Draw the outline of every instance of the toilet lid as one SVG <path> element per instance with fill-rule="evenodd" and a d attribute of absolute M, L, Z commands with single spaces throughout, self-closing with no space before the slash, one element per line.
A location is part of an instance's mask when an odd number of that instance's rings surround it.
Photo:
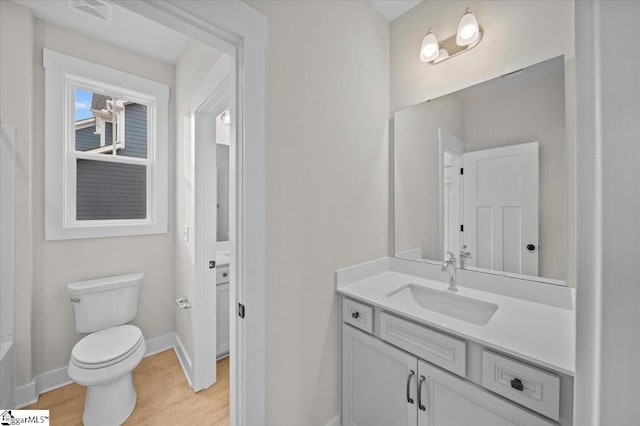
<path fill-rule="evenodd" d="M 127 357 L 139 347 L 143 340 L 143 335 L 141 331 L 138 327 L 129 324 L 107 329 L 87 335 L 76 344 L 72 351 L 72 361 L 77 365 L 84 368 L 99 368 L 116 363 Z"/>

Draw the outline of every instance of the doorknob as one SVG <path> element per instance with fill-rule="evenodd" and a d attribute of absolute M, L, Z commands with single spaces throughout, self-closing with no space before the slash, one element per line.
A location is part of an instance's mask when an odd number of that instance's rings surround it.
<path fill-rule="evenodd" d="M 530 251 L 534 251 L 536 248 L 537 247 L 533 244 L 527 244 L 526 248 Z"/>

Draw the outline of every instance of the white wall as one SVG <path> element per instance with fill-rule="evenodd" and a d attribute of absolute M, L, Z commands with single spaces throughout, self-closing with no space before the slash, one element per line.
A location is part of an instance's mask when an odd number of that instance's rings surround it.
<path fill-rule="evenodd" d="M 175 257 L 175 298 L 186 296 L 193 301 L 193 232 L 198 232 L 193 229 L 193 165 L 191 161 L 191 98 L 194 92 L 220 57 L 220 53 L 204 44 L 190 40 L 185 47 L 175 69 L 176 130 L 175 134 L 176 150 L 175 162 L 176 170 L 175 178 L 176 196 L 175 213 L 176 217 L 175 226 L 179 231 L 175 241 L 174 253 Z M 171 308 L 176 316 L 176 331 L 190 359 L 193 355 L 193 331 L 191 310 L 178 310 Z M 184 224 L 189 226 L 190 241 L 185 241 L 183 237 Z"/>
<path fill-rule="evenodd" d="M 16 285 L 16 314 L 15 333 L 17 368 L 17 383 L 22 384 L 31 381 L 33 372 L 32 365 L 32 307 L 34 262 L 33 261 L 33 187 L 34 183 L 33 168 L 33 58 L 33 19 L 28 8 L 6 1 L 0 1 L 0 119 L 2 123 L 16 126 L 15 215 L 16 259 L 15 279 Z"/>
<path fill-rule="evenodd" d="M 640 83 L 640 57 L 636 40 L 637 21 L 640 16 L 640 2 L 602 1 L 598 2 L 576 2 L 578 108 L 578 205 L 580 214 L 578 224 L 577 356 L 576 369 L 576 425 L 585 426 L 608 425 L 636 425 L 640 416 L 640 371 L 638 367 L 640 307 L 640 226 L 637 221 L 640 216 L 640 169 L 637 164 L 640 157 Z"/>
<path fill-rule="evenodd" d="M 435 98 L 554 57 L 565 55 L 565 75 L 567 158 L 567 239 L 567 283 L 575 285 L 575 225 L 574 180 L 575 118 L 574 21 L 572 1 L 493 1 L 471 0 L 465 3 L 440 0 L 423 2 L 391 23 L 391 111 L 394 112 L 426 100 Z M 455 34 L 460 17 L 465 11 L 465 7 L 470 7 L 478 19 L 484 33 L 482 42 L 474 49 L 463 55 L 437 65 L 424 64 L 418 59 L 419 45 L 430 26 L 441 40 Z"/>
<path fill-rule="evenodd" d="M 440 217 L 439 206 L 439 151 L 438 128 L 442 128 L 460 139 L 464 139 L 464 104 L 461 99 L 454 95 L 447 95 L 429 102 L 424 102 L 397 112 L 394 116 L 394 155 L 395 165 L 394 169 L 395 201 L 395 252 L 399 253 L 419 247 L 422 248 L 422 259 L 443 260 L 439 240 Z"/>
<path fill-rule="evenodd" d="M 34 165 L 32 177 L 34 184 L 33 214 L 34 218 L 34 254 L 35 258 L 33 299 L 18 298 L 17 305 L 33 305 L 32 346 L 34 375 L 65 366 L 68 362 L 72 346 L 82 336 L 75 331 L 73 308 L 66 290 L 67 282 L 142 271 L 145 277 L 141 287 L 137 318 L 132 322 L 141 327 L 147 339 L 175 331 L 175 322 L 173 312 L 173 249 L 174 229 L 171 208 L 169 212 L 169 233 L 149 236 L 57 241 L 50 242 L 44 241 L 44 70 L 42 66 L 42 51 L 43 47 L 138 75 L 173 86 L 174 78 L 173 67 L 88 37 L 36 19 L 35 24 L 35 50 L 30 51 L 35 64 L 34 87 L 34 136 L 33 143 Z M 169 142 L 169 207 L 174 204 L 173 189 L 174 168 L 171 161 L 175 156 L 174 143 Z M 169 135 L 173 134 L 173 102 L 169 102 Z"/>
<path fill-rule="evenodd" d="M 388 147 L 387 124 L 389 117 L 388 23 L 365 1 L 331 2 L 251 1 L 251 5 L 267 16 L 269 27 L 267 57 L 267 424 L 280 426 L 323 425 L 340 412 L 338 317 L 334 275 L 335 269 L 386 255 L 388 247 Z"/>

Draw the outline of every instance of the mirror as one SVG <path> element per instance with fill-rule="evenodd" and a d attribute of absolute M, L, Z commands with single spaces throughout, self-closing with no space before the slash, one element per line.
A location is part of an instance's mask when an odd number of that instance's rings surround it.
<path fill-rule="evenodd" d="M 413 260 L 442 262 L 447 252 L 456 257 L 460 268 L 518 276 L 563 285 L 566 277 L 567 160 L 565 141 L 565 106 L 564 57 L 558 57 L 396 112 L 394 116 L 394 161 L 395 257 Z"/>
<path fill-rule="evenodd" d="M 217 242 L 228 242 L 230 233 L 229 224 L 229 192 L 230 178 L 229 157 L 230 141 L 231 137 L 230 132 L 230 128 L 229 109 L 227 108 L 216 117 L 216 155 L 217 177 Z"/>

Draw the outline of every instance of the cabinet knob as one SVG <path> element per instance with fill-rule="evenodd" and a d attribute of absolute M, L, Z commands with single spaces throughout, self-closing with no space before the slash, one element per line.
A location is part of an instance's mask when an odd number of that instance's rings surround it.
<path fill-rule="evenodd" d="M 514 378 L 514 379 L 510 381 L 511 387 L 516 390 L 521 391 L 523 391 L 524 387 L 522 382 L 521 379 L 517 378 Z"/>
<path fill-rule="evenodd" d="M 355 312 L 352 312 L 351 316 L 353 316 L 351 317 L 355 319 L 359 318 L 360 315 L 358 311 L 354 311 Z"/>
<path fill-rule="evenodd" d="M 221 275 L 226 278 L 228 275 L 229 274 L 225 272 Z"/>
<path fill-rule="evenodd" d="M 526 249 L 530 251 L 534 251 L 536 247 L 535 245 L 530 243 L 531 244 L 527 244 Z"/>

